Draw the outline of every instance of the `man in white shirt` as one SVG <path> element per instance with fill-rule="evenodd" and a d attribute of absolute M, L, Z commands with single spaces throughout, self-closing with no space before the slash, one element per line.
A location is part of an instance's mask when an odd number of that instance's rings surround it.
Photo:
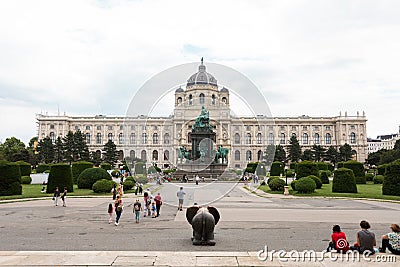
<path fill-rule="evenodd" d="M 182 208 L 185 194 L 187 194 L 183 191 L 183 187 L 180 187 L 180 190 L 177 192 L 178 202 L 179 200 L 178 205 L 178 210 L 182 211 Z"/>

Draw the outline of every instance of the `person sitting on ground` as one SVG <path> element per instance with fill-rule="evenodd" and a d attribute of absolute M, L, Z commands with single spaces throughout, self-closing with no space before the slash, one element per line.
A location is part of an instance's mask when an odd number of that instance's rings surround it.
<path fill-rule="evenodd" d="M 357 243 L 353 244 L 355 245 L 349 248 L 352 250 L 356 250 L 361 253 L 367 253 L 367 250 L 368 251 L 370 255 L 375 253 L 374 246 L 376 246 L 376 241 L 375 234 L 367 229 L 370 229 L 370 225 L 367 221 L 363 220 L 360 223 L 361 231 L 358 232 L 356 236 L 357 240 Z"/>
<path fill-rule="evenodd" d="M 331 240 L 329 243 L 329 245 L 327 251 L 332 251 L 336 250 L 337 252 L 344 253 L 349 250 L 349 245 L 347 241 L 346 235 L 345 233 L 341 231 L 341 229 L 339 225 L 334 225 L 332 229 L 333 232 L 331 236 Z"/>
<path fill-rule="evenodd" d="M 398 224 L 391 224 L 391 232 L 387 234 L 382 236 L 382 247 L 379 248 L 379 252 L 383 252 L 384 254 L 386 251 L 386 247 L 392 253 L 396 255 L 400 255 L 400 228 Z"/>

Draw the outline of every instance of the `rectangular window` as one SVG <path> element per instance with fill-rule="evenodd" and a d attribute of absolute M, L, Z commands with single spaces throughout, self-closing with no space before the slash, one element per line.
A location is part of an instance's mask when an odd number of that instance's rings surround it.
<path fill-rule="evenodd" d="M 319 131 L 319 126 L 314 126 L 314 131 Z"/>
<path fill-rule="evenodd" d="M 330 130 L 331 130 L 330 126 L 325 126 L 325 130 L 329 131 Z"/>
<path fill-rule="evenodd" d="M 97 126 L 97 130 L 101 130 L 103 128 L 101 126 Z"/>
<path fill-rule="evenodd" d="M 309 128 L 307 126 L 303 126 L 303 130 L 307 130 Z"/>
<path fill-rule="evenodd" d="M 51 123 L 50 128 L 50 129 L 54 129 L 55 128 L 53 123 L 52 125 Z"/>
<path fill-rule="evenodd" d="M 131 130 L 135 130 L 135 125 L 131 125 L 130 128 Z"/>
<path fill-rule="evenodd" d="M 88 124 L 85 128 L 86 130 L 90 130 L 90 126 Z"/>
<path fill-rule="evenodd" d="M 79 130 L 79 126 L 75 126 L 75 129 L 76 131 Z"/>
<path fill-rule="evenodd" d="M 292 126 L 292 131 L 296 131 L 297 129 L 297 127 L 296 126 Z"/>
<path fill-rule="evenodd" d="M 120 125 L 120 130 L 123 130 L 124 126 L 123 128 L 123 125 Z"/>
<path fill-rule="evenodd" d="M 108 125 L 108 130 L 113 130 L 113 126 L 112 125 Z"/>

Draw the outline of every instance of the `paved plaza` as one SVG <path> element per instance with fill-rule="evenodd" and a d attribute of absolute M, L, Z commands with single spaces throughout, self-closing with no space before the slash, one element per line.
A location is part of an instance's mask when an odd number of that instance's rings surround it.
<path fill-rule="evenodd" d="M 359 228 L 359 222 L 364 219 L 369 221 L 380 245 L 380 236 L 388 232 L 390 223 L 398 223 L 400 207 L 399 203 L 363 200 L 320 198 L 311 198 L 285 197 L 281 195 L 254 194 L 243 188 L 243 184 L 223 183 L 178 184 L 173 183 L 160 186 L 152 185 L 153 194 L 160 191 L 164 201 L 159 218 L 141 218 L 140 224 L 135 224 L 131 206 L 135 199 L 134 193 L 124 195 L 125 208 L 118 226 L 108 223 L 107 205 L 112 201 L 111 197 L 67 198 L 67 207 L 54 207 L 50 198 L 40 200 L 5 203 L 0 204 L 0 246 L 1 256 L 0 265 L 51 265 L 55 264 L 70 265 L 136 265 L 197 266 L 249 266 L 294 265 L 282 262 L 263 262 L 257 259 L 256 254 L 267 246 L 269 250 L 301 251 L 306 250 L 322 251 L 327 247 L 333 224 L 340 224 L 350 243 L 355 242 L 355 236 Z M 186 192 L 185 206 L 208 203 L 218 209 L 222 217 L 215 230 L 215 239 L 217 243 L 215 247 L 192 246 L 190 238 L 192 233 L 191 226 L 186 222 L 185 211 L 176 211 L 176 192 L 181 185 Z M 64 261 L 48 263 L 54 258 Z M 312 265 L 326 264 L 327 260 Z"/>

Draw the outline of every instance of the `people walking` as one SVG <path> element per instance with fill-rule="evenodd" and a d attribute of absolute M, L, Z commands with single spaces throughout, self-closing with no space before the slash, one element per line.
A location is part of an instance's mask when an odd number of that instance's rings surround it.
<path fill-rule="evenodd" d="M 57 186 L 54 192 L 53 198 L 55 206 L 58 206 L 58 199 L 60 196 L 59 188 Z"/>
<path fill-rule="evenodd" d="M 180 189 L 177 193 L 178 201 L 178 210 L 182 211 L 183 201 L 184 203 L 184 198 L 186 194 L 183 189 L 183 187 L 180 187 Z"/>
<path fill-rule="evenodd" d="M 119 222 L 123 209 L 122 199 L 121 196 L 118 195 L 116 201 L 115 199 L 115 203 L 114 203 L 116 215 L 115 224 L 117 227 L 119 224 Z"/>
<path fill-rule="evenodd" d="M 384 253 L 386 252 L 386 248 L 392 253 L 396 255 L 400 255 L 400 228 L 398 224 L 391 224 L 391 232 L 386 234 L 382 236 L 382 247 L 379 248 L 379 252 L 383 252 Z"/>
<path fill-rule="evenodd" d="M 112 190 L 113 197 L 113 200 L 116 200 L 117 192 L 116 185 L 114 182 Z"/>
<path fill-rule="evenodd" d="M 63 193 L 61 197 L 61 198 L 63 202 L 63 207 L 66 207 L 66 203 L 67 189 L 68 188 L 64 187 Z"/>
<path fill-rule="evenodd" d="M 144 193 L 143 196 L 144 194 L 144 205 L 145 207 L 144 212 L 145 210 L 144 214 L 144 217 L 146 217 L 146 213 L 148 216 L 151 216 L 151 200 L 152 198 L 151 193 L 148 188 Z"/>
<path fill-rule="evenodd" d="M 160 192 L 158 192 L 157 196 L 154 197 L 154 199 L 156 206 L 156 217 L 159 217 L 160 213 L 160 209 L 162 204 L 162 198 Z"/>
<path fill-rule="evenodd" d="M 114 210 L 112 203 L 109 203 L 108 209 L 109 219 L 109 224 L 112 223 L 112 217 Z"/>
<path fill-rule="evenodd" d="M 139 223 L 140 217 L 140 212 L 142 211 L 142 207 L 139 199 L 136 199 L 136 201 L 133 206 L 133 210 L 135 215 L 135 219 L 136 223 Z"/>
<path fill-rule="evenodd" d="M 195 179 L 196 185 L 198 185 L 200 180 L 200 179 L 199 175 L 196 175 Z"/>

